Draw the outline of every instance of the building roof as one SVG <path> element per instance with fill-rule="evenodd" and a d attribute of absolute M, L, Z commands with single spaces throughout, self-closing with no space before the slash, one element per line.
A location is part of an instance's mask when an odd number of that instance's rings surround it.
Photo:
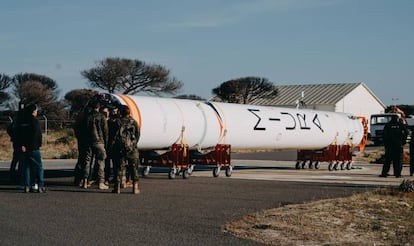
<path fill-rule="evenodd" d="M 278 89 L 278 96 L 271 98 L 260 98 L 253 101 L 252 104 L 265 105 L 287 105 L 294 106 L 297 100 L 301 100 L 301 95 L 303 91 L 304 95 L 303 101 L 308 105 L 334 105 L 358 87 L 362 85 L 381 105 L 385 106 L 375 95 L 364 83 L 340 83 L 336 84 L 319 84 L 297 85 L 280 85 L 276 86 Z"/>

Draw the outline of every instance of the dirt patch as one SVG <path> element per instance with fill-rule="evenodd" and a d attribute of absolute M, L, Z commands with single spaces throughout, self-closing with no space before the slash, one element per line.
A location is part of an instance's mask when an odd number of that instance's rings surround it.
<path fill-rule="evenodd" d="M 225 225 L 224 230 L 238 237 L 249 239 L 271 245 L 414 245 L 414 194 L 391 191 L 381 190 L 375 192 L 359 194 L 344 198 L 324 200 L 303 204 L 286 206 L 259 212 L 245 217 Z"/>

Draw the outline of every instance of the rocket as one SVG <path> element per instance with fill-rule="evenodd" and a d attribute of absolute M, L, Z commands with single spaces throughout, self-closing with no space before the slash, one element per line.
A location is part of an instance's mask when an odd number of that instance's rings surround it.
<path fill-rule="evenodd" d="M 356 146 L 361 144 L 366 134 L 366 130 L 361 119 L 350 114 L 297 108 L 289 108 L 227 103 L 181 99 L 128 95 L 105 94 L 107 101 L 114 105 L 120 104 L 129 106 L 133 118 L 137 121 L 141 131 L 141 135 L 138 146 L 142 150 L 155 150 L 166 149 L 174 144 L 181 143 L 187 144 L 190 149 L 204 149 L 211 148 L 219 144 L 230 144 L 232 149 L 293 149 L 312 150 L 325 148 L 331 145 L 341 146 L 346 145 Z"/>

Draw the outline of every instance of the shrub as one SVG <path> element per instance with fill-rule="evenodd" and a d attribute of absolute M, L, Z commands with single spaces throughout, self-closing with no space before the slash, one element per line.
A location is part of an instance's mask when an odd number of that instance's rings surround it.
<path fill-rule="evenodd" d="M 405 192 L 414 192 L 414 180 L 406 180 L 404 179 L 400 185 L 399 188 L 400 191 Z"/>

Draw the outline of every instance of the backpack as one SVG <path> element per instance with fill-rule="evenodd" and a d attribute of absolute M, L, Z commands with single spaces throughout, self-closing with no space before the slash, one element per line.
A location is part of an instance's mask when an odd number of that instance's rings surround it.
<path fill-rule="evenodd" d="M 126 122 L 121 120 L 120 123 L 118 139 L 118 143 L 121 151 L 125 151 L 127 153 L 135 149 L 136 147 L 137 142 L 136 135 L 136 130 L 134 124 L 129 120 L 127 124 Z"/>

